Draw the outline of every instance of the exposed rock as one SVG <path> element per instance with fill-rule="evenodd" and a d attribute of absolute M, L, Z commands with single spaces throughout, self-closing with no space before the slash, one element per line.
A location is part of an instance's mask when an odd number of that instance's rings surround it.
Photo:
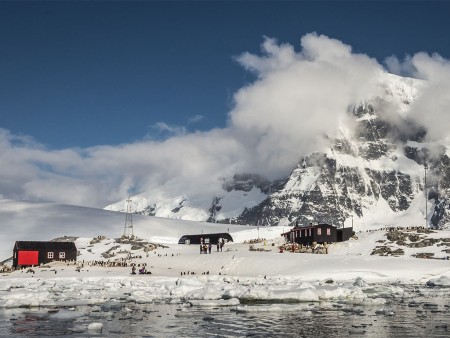
<path fill-rule="evenodd" d="M 414 256 L 412 257 L 427 259 L 433 258 L 434 254 L 435 253 L 419 253 L 411 256 Z"/>
<path fill-rule="evenodd" d="M 402 232 L 398 231 L 389 231 L 386 236 L 389 241 L 394 242 L 402 241 L 403 243 L 408 237 L 408 235 Z"/>
<path fill-rule="evenodd" d="M 106 259 L 113 257 L 114 257 L 113 251 L 118 249 L 121 247 L 119 246 L 114 246 L 112 247 L 106 251 L 107 252 L 102 253 L 102 257 Z"/>
<path fill-rule="evenodd" d="M 426 238 L 428 239 L 424 239 L 420 242 L 410 243 L 406 245 L 410 248 L 420 248 L 429 246 L 433 246 L 434 244 L 439 242 L 441 240 L 432 238 Z"/>
<path fill-rule="evenodd" d="M 90 241 L 89 245 L 90 244 L 91 245 L 96 244 L 106 239 L 106 236 L 98 236 L 94 238 Z"/>
<path fill-rule="evenodd" d="M 392 249 L 392 248 L 385 246 L 378 246 L 372 251 L 371 255 L 390 256 L 395 256 L 404 255 L 404 250 L 400 248 L 393 250 Z"/>
<path fill-rule="evenodd" d="M 416 242 L 420 240 L 422 238 L 419 235 L 415 234 L 412 234 L 408 235 L 408 237 L 409 241 L 414 242 Z"/>

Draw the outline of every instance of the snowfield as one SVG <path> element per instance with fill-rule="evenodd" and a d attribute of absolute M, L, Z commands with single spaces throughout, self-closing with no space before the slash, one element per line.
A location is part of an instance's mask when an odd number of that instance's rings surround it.
<path fill-rule="evenodd" d="M 153 250 L 133 249 L 131 245 L 117 243 L 114 239 L 123 233 L 125 214 L 102 210 L 47 204 L 39 204 L 2 200 L 0 204 L 0 217 L 3 225 L 1 241 L 1 257 L 11 257 L 14 240 L 45 240 L 66 235 L 79 237 L 75 243 L 80 253 L 76 263 L 55 262 L 49 265 L 0 274 L 0 308 L 51 306 L 99 305 L 113 308 L 115 303 L 127 301 L 139 303 L 186 303 L 202 306 L 231 306 L 244 312 L 243 303 L 250 301 L 301 302 L 320 302 L 332 300 L 344 300 L 351 303 L 384 304 L 387 295 L 401 295 L 406 285 L 450 286 L 450 265 L 446 245 L 450 232 L 445 230 L 426 234 L 413 233 L 421 238 L 394 242 L 387 240 L 387 230 L 357 231 L 357 239 L 331 245 L 328 254 L 293 253 L 288 251 L 280 253 L 278 248 L 284 241 L 280 235 L 288 227 L 254 227 L 171 220 L 145 216 L 134 217 L 134 232 L 140 238 L 159 245 Z M 214 245 L 211 254 L 200 254 L 198 245 L 177 245 L 178 238 L 185 234 L 229 231 L 235 242 L 225 244 L 222 252 L 217 252 Z M 371 254 L 378 245 L 403 249 L 404 255 L 383 257 Z M 151 274 L 131 275 L 131 264 L 144 265 Z M 433 245 L 421 247 L 408 247 L 414 244 L 434 237 Z M 413 258 L 419 252 L 431 254 L 435 259 Z M 127 266 L 108 266 L 107 262 L 126 262 Z M 250 251 L 249 240 L 262 239 L 252 246 L 256 251 Z M 101 255 L 106 252 L 112 255 L 107 258 Z"/>

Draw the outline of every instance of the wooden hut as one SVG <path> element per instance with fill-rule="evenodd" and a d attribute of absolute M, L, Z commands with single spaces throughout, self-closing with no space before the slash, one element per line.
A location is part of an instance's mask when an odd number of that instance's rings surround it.
<path fill-rule="evenodd" d="M 183 235 L 179 240 L 178 244 L 202 244 L 200 243 L 206 244 L 210 243 L 212 244 L 216 244 L 220 241 L 229 242 L 233 242 L 233 240 L 232 236 L 228 233 L 213 233 L 209 234 L 203 234 L 187 235 Z"/>
<path fill-rule="evenodd" d="M 321 243 L 319 244 L 337 242 L 337 234 L 336 227 L 328 224 L 318 224 L 316 225 L 312 225 L 305 227 L 295 227 L 288 232 L 283 234 L 287 241 L 304 245 L 312 245 L 312 243 Z"/>
<path fill-rule="evenodd" d="M 76 260 L 77 254 L 75 243 L 71 242 L 61 242 L 39 241 L 16 241 L 13 251 L 13 264 L 14 268 L 30 266 L 36 266 L 54 261 Z"/>
<path fill-rule="evenodd" d="M 282 234 L 288 242 L 301 244 L 304 245 L 310 245 L 315 242 L 320 244 L 337 242 L 341 242 L 349 239 L 353 234 L 353 228 L 336 228 L 335 226 L 327 224 L 319 224 L 315 225 L 311 225 L 306 227 L 300 227 L 296 226 L 289 231 Z"/>

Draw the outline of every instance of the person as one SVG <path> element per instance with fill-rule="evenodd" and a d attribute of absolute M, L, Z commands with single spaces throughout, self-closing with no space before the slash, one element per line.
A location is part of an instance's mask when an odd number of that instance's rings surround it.
<path fill-rule="evenodd" d="M 136 269 L 136 266 L 134 265 L 132 265 L 132 270 L 131 274 L 136 274 L 136 271 L 135 273 Z"/>
<path fill-rule="evenodd" d="M 222 253 L 223 245 L 224 247 L 224 242 L 223 239 L 220 243 L 220 250 Z"/>
<path fill-rule="evenodd" d="M 220 241 L 218 241 L 217 244 L 217 252 L 219 252 L 220 245 Z"/>
<path fill-rule="evenodd" d="M 209 242 L 208 247 L 209 254 L 211 254 L 212 244 L 210 243 Z"/>
<path fill-rule="evenodd" d="M 145 265 L 144 267 L 143 265 L 141 269 L 139 269 L 139 274 L 145 274 L 146 272 Z"/>
<path fill-rule="evenodd" d="M 200 244 L 200 254 L 204 253 L 203 252 L 203 244 Z"/>

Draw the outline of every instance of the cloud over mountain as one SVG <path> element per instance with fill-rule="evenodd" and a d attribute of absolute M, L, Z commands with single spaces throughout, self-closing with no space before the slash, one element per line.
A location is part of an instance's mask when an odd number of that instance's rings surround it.
<path fill-rule="evenodd" d="M 394 57 L 387 58 L 387 66 L 392 72 L 426 80 L 425 84 L 420 94 L 411 107 L 409 116 L 418 123 L 426 128 L 428 132 L 428 137 L 432 140 L 439 140 L 446 139 L 449 135 L 448 125 L 450 124 L 450 98 L 448 94 L 450 91 L 450 61 L 445 59 L 437 54 L 430 55 L 421 51 L 413 56 L 406 56 L 403 62 Z"/>
<path fill-rule="evenodd" d="M 324 136 L 334 136 L 340 123 L 350 123 L 347 119 L 348 108 L 370 97 L 377 96 L 383 88 L 379 85 L 387 70 L 374 59 L 366 55 L 352 52 L 352 48 L 340 41 L 313 33 L 302 36 L 298 52 L 293 45 L 279 43 L 270 37 L 263 40 L 261 55 L 245 53 L 236 59 L 244 68 L 255 73 L 257 80 L 235 92 L 233 109 L 229 113 L 227 127 L 206 132 L 186 133 L 184 128 L 159 124 L 159 129 L 172 133 L 172 136 L 162 141 L 142 139 L 134 143 L 115 146 L 102 146 L 80 149 L 51 150 L 29 138 L 13 135 L 8 130 L 0 130 L 0 194 L 6 198 L 52 201 L 63 203 L 101 207 L 124 198 L 129 193 L 135 194 L 164 187 L 166 192 L 175 191 L 191 194 L 219 189 L 221 180 L 238 172 L 254 172 L 273 178 L 288 175 L 301 156 L 320 150 L 325 146 Z M 389 71 L 425 79 L 426 85 L 416 101 L 411 104 L 409 116 L 428 129 L 431 137 L 442 139 L 448 136 L 449 109 L 450 69 L 449 61 L 437 55 L 419 53 L 400 62 L 395 56 L 385 60 Z"/>

